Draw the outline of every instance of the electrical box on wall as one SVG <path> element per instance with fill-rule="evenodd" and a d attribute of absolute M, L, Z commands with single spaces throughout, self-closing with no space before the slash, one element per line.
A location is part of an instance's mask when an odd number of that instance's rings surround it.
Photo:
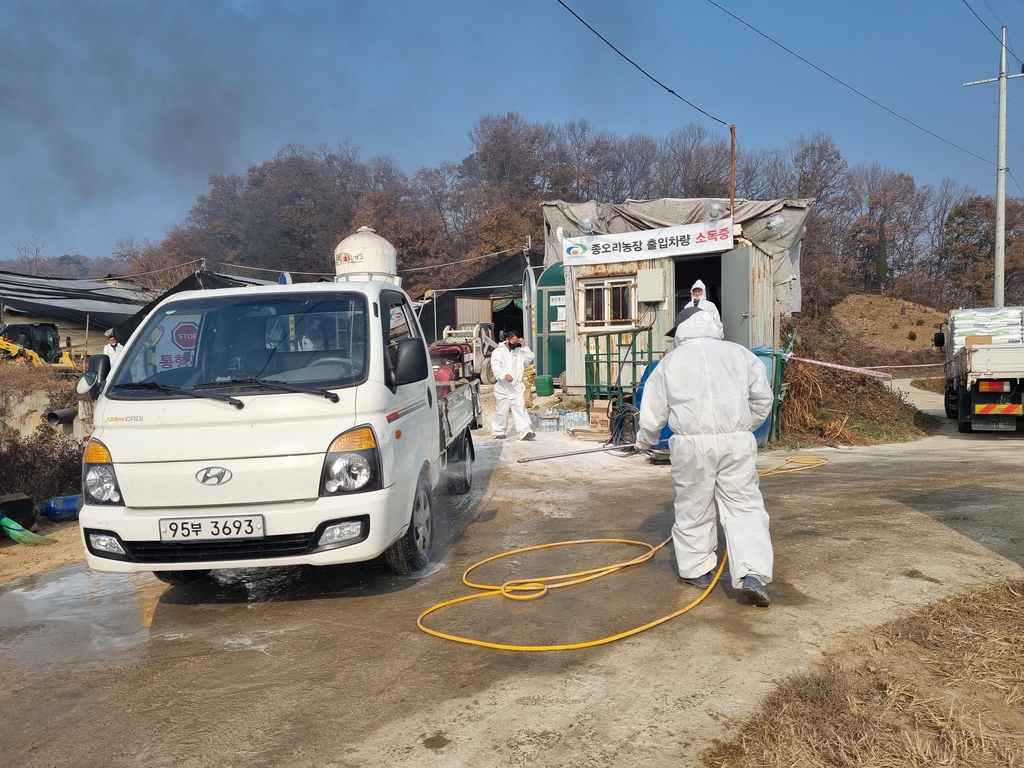
<path fill-rule="evenodd" d="M 657 303 L 665 301 L 665 269 L 646 269 L 637 271 L 637 300 L 642 303 Z"/>

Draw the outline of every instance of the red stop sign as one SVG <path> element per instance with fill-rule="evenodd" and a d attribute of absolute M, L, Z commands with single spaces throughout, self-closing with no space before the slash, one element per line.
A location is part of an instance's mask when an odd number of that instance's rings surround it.
<path fill-rule="evenodd" d="M 173 329 L 171 337 L 174 344 L 179 348 L 183 350 L 191 350 L 196 347 L 198 332 L 198 327 L 196 323 L 189 321 L 180 323 Z"/>

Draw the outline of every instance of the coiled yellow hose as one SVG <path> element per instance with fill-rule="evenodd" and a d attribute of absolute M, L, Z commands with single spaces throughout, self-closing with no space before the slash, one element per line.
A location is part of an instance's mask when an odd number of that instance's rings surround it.
<path fill-rule="evenodd" d="M 671 541 L 670 537 L 657 545 L 626 539 L 588 539 L 557 542 L 522 548 L 495 555 L 473 564 L 463 573 L 462 580 L 466 586 L 479 591 L 472 594 L 435 604 L 421 613 L 417 620 L 418 628 L 433 636 L 452 641 L 492 649 L 525 652 L 575 650 L 603 645 L 632 636 L 676 618 L 700 604 L 714 588 L 723 573 L 727 559 L 726 552 L 711 583 L 700 596 L 683 608 L 641 626 L 613 635 L 589 641 L 554 645 L 517 645 L 491 642 L 447 633 L 427 627 L 423 621 L 428 615 L 452 605 L 478 599 L 499 596 L 515 600 L 533 600 L 544 596 L 550 590 L 574 585 L 593 580 L 648 561 Z M 645 550 L 642 554 L 631 560 L 603 567 L 566 574 L 515 579 L 496 585 L 475 583 L 468 578 L 475 569 L 500 559 L 533 551 L 585 544 L 613 544 L 634 546 Z M 809 456 L 795 456 L 772 469 L 759 473 L 760 478 L 806 470 L 828 464 L 828 459 Z"/>

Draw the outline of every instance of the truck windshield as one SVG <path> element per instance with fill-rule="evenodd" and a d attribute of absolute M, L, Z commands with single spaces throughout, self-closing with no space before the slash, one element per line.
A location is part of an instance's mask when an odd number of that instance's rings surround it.
<path fill-rule="evenodd" d="M 125 351 L 106 394 L 117 399 L 151 399 L 187 396 L 183 393 L 158 387 L 138 387 L 142 383 L 154 383 L 181 390 L 237 390 L 252 394 L 271 394 L 286 391 L 281 385 L 291 385 L 296 392 L 350 387 L 365 380 L 367 367 L 367 325 L 365 297 L 351 293 L 279 293 L 250 296 L 218 296 L 211 291 L 211 295 L 166 305 L 149 318 Z M 261 385 L 263 379 L 280 386 Z"/>

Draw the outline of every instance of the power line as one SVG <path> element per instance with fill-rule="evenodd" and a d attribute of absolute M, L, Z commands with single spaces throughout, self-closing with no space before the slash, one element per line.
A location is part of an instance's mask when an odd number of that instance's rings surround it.
<path fill-rule="evenodd" d="M 988 0 L 981 0 L 992 15 L 1001 26 L 1005 26 L 999 17 L 994 11 L 987 1 Z"/>
<path fill-rule="evenodd" d="M 244 269 L 262 272 L 280 274 L 284 272 L 295 275 L 322 277 L 329 277 L 332 273 L 314 272 L 301 272 L 284 269 L 261 268 L 252 266 L 225 262 L 212 261 L 211 263 L 234 269 Z"/>
<path fill-rule="evenodd" d="M 522 249 L 517 247 L 508 249 L 501 251 L 451 262 L 439 264 L 435 264 L 422 267 L 404 269 L 398 270 L 400 273 L 421 271 L 443 267 L 456 265 L 468 262 L 484 259 L 517 251 Z"/>
<path fill-rule="evenodd" d="M 988 0 L 981 0 L 992 15 L 1001 26 L 1005 26 L 999 17 L 994 11 L 987 1 Z"/>
<path fill-rule="evenodd" d="M 1017 187 L 1020 192 L 1022 197 L 1024 197 L 1024 190 L 1021 186 L 1013 176 L 1012 172 L 1007 168 L 1006 171 Z"/>
<path fill-rule="evenodd" d="M 993 161 L 977 154 L 931 131 L 881 103 L 818 66 L 786 46 L 734 14 L 713 0 L 708 0 L 709 3 L 746 27 L 835 82 L 897 118 L 940 141 L 956 149 L 991 165 L 996 165 Z"/>
<path fill-rule="evenodd" d="M 155 274 L 183 267 L 187 267 L 195 264 L 199 264 L 202 260 L 195 260 L 173 265 L 168 267 L 142 272 L 117 275 L 119 277 L 137 277 Z"/>
<path fill-rule="evenodd" d="M 649 73 L 627 56 L 589 24 L 562 0 L 555 0 L 565 9 L 621 57 L 629 63 L 649 79 L 684 103 L 708 117 L 727 127 L 731 127 L 731 124 L 713 115 L 680 95 Z"/>
<path fill-rule="evenodd" d="M 961 0 L 964 4 L 971 12 L 974 16 L 990 34 L 995 39 L 1002 45 L 1002 39 L 994 32 L 991 29 L 988 25 L 971 6 L 966 0 Z M 1010 51 L 1014 58 L 1024 66 L 1024 62 L 1013 52 L 1011 47 Z M 995 16 L 994 12 L 992 16 Z M 991 8 L 989 8 L 990 12 Z"/>
<path fill-rule="evenodd" d="M 398 270 L 399 273 L 414 272 L 456 265 L 484 259 L 517 251 L 522 249 L 518 247 L 496 252 L 445 263 L 428 265 L 421 267 L 402 269 Z M 262 268 L 244 265 L 213 261 L 211 263 L 236 269 L 245 269 L 278 274 L 285 272 L 295 275 L 321 277 L 330 277 L 332 273 L 312 272 L 300 272 L 289 270 Z"/>

